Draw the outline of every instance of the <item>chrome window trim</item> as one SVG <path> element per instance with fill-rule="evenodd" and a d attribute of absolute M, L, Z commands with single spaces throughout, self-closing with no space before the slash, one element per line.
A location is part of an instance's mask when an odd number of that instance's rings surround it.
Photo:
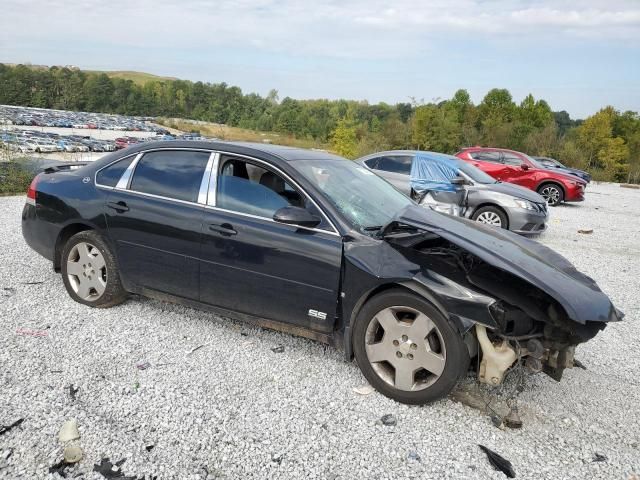
<path fill-rule="evenodd" d="M 209 191 L 209 186 L 212 169 L 215 157 L 219 154 L 211 151 L 201 182 L 197 199 L 197 203 L 202 204 L 207 204 L 207 199 Z"/>
<path fill-rule="evenodd" d="M 135 168 L 139 161 L 142 157 L 144 153 L 140 152 L 136 156 L 135 158 L 128 167 L 125 171 L 122 176 L 119 180 L 114 189 L 128 189 L 131 182 L 132 174 Z"/>
<path fill-rule="evenodd" d="M 243 158 L 266 166 L 285 178 L 289 182 L 299 190 L 306 198 L 310 200 L 333 230 L 320 229 L 296 226 L 299 228 L 331 234 L 333 235 L 340 236 L 339 232 L 332 221 L 328 217 L 324 211 L 310 195 L 293 179 L 279 168 L 270 163 L 247 155 L 219 150 L 217 152 L 221 154 Z M 213 203 L 211 194 L 206 205 L 212 207 L 218 210 L 264 220 L 267 220 L 276 223 L 272 218 L 258 216 L 241 212 L 231 211 L 216 207 L 216 190 L 214 190 Z M 216 168 L 214 189 L 217 187 L 217 172 L 219 168 Z M 216 166 L 219 167 L 219 158 Z M 209 191 L 211 193 L 211 187 Z"/>
<path fill-rule="evenodd" d="M 187 201 L 179 199 L 172 198 L 144 192 L 141 192 L 125 188 L 113 188 L 115 190 L 128 193 L 145 197 L 153 198 L 167 201 L 174 202 L 186 205 L 198 207 L 204 207 L 205 205 L 199 203 Z"/>
<path fill-rule="evenodd" d="M 204 180 L 207 174 L 207 170 L 215 152 L 210 149 L 202 148 L 193 148 L 165 147 L 163 148 L 153 148 L 139 152 L 136 158 L 125 172 L 119 182 L 116 186 L 115 189 L 122 191 L 124 190 L 130 192 L 148 196 L 155 198 L 174 201 L 185 204 L 196 205 L 203 205 L 207 202 L 200 203 L 200 194 Z M 204 171 L 196 203 L 192 202 L 159 195 L 142 192 L 131 189 L 131 182 L 135 171 L 134 171 L 140 159 L 147 153 L 155 152 L 158 151 L 191 151 L 206 152 L 210 153 L 210 156 Z M 128 172 L 130 174 L 126 180 L 126 186 L 121 184 L 127 175 Z"/>
<path fill-rule="evenodd" d="M 115 187 L 110 186 L 101 184 L 97 182 L 97 174 L 101 171 L 121 161 L 128 159 L 128 158 L 136 156 L 140 154 L 130 154 L 132 155 L 127 155 L 123 157 L 119 158 L 99 169 L 94 173 L 94 186 L 102 188 L 111 190 L 115 188 Z M 135 157 L 134 160 L 135 162 Z M 124 176 L 124 171 L 123 174 Z"/>

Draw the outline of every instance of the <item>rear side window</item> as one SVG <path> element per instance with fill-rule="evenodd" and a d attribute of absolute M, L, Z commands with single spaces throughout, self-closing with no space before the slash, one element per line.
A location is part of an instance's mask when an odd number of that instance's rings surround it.
<path fill-rule="evenodd" d="M 397 173 L 409 175 L 411 170 L 412 156 L 385 156 L 377 158 L 377 165 L 371 168 L 384 171 L 393 173 Z"/>
<path fill-rule="evenodd" d="M 478 151 L 474 152 L 471 152 L 470 155 L 475 160 L 485 161 L 497 163 L 501 163 L 500 154 L 499 152 L 487 151 Z"/>
<path fill-rule="evenodd" d="M 131 190 L 189 202 L 196 202 L 202 179 L 210 154 L 209 152 L 187 151 L 171 150 L 146 153 L 137 164 L 130 186 Z"/>
<path fill-rule="evenodd" d="M 123 174 L 136 156 L 131 156 L 108 166 L 97 173 L 96 180 L 97 184 L 111 187 L 115 187 Z"/>

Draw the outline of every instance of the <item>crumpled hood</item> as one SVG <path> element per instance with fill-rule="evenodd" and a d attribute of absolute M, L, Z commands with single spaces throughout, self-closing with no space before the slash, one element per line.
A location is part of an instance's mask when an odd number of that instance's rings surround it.
<path fill-rule="evenodd" d="M 485 184 L 475 184 L 472 186 L 467 187 L 469 191 L 478 190 L 488 190 L 504 194 L 536 203 L 546 203 L 543 197 L 531 190 L 521 186 L 510 183 L 501 183 Z"/>
<path fill-rule="evenodd" d="M 445 215 L 412 205 L 398 213 L 395 221 L 434 233 L 476 256 L 489 264 L 519 277 L 542 290 L 563 306 L 569 317 L 574 321 L 583 324 L 589 321 L 609 322 L 621 320 L 624 314 L 615 308 L 607 295 L 602 292 L 594 280 L 578 271 L 567 259 L 544 245 L 505 230 L 477 223 L 464 218 Z"/>

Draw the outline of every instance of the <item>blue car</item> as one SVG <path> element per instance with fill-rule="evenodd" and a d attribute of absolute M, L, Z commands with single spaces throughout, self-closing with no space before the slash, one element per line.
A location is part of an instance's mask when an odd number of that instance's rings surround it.
<path fill-rule="evenodd" d="M 533 157 L 541 167 L 550 170 L 560 170 L 564 172 L 578 177 L 589 183 L 592 179 L 591 175 L 587 172 L 582 170 L 567 167 L 558 161 L 554 159 L 546 157 Z"/>

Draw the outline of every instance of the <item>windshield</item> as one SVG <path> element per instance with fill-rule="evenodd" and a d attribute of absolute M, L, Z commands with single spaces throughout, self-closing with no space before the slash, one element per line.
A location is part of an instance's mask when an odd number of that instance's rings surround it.
<path fill-rule="evenodd" d="M 493 184 L 498 182 L 495 179 L 478 168 L 462 160 L 457 160 L 457 165 L 459 170 L 464 174 L 470 178 L 473 182 L 481 184 Z"/>
<path fill-rule="evenodd" d="M 347 160 L 324 159 L 322 160 L 304 160 L 292 162 L 291 165 L 324 194 L 355 228 L 363 232 L 369 232 L 374 231 L 388 224 L 400 210 L 414 203 L 410 199 L 401 193 L 384 180 L 358 164 Z"/>

